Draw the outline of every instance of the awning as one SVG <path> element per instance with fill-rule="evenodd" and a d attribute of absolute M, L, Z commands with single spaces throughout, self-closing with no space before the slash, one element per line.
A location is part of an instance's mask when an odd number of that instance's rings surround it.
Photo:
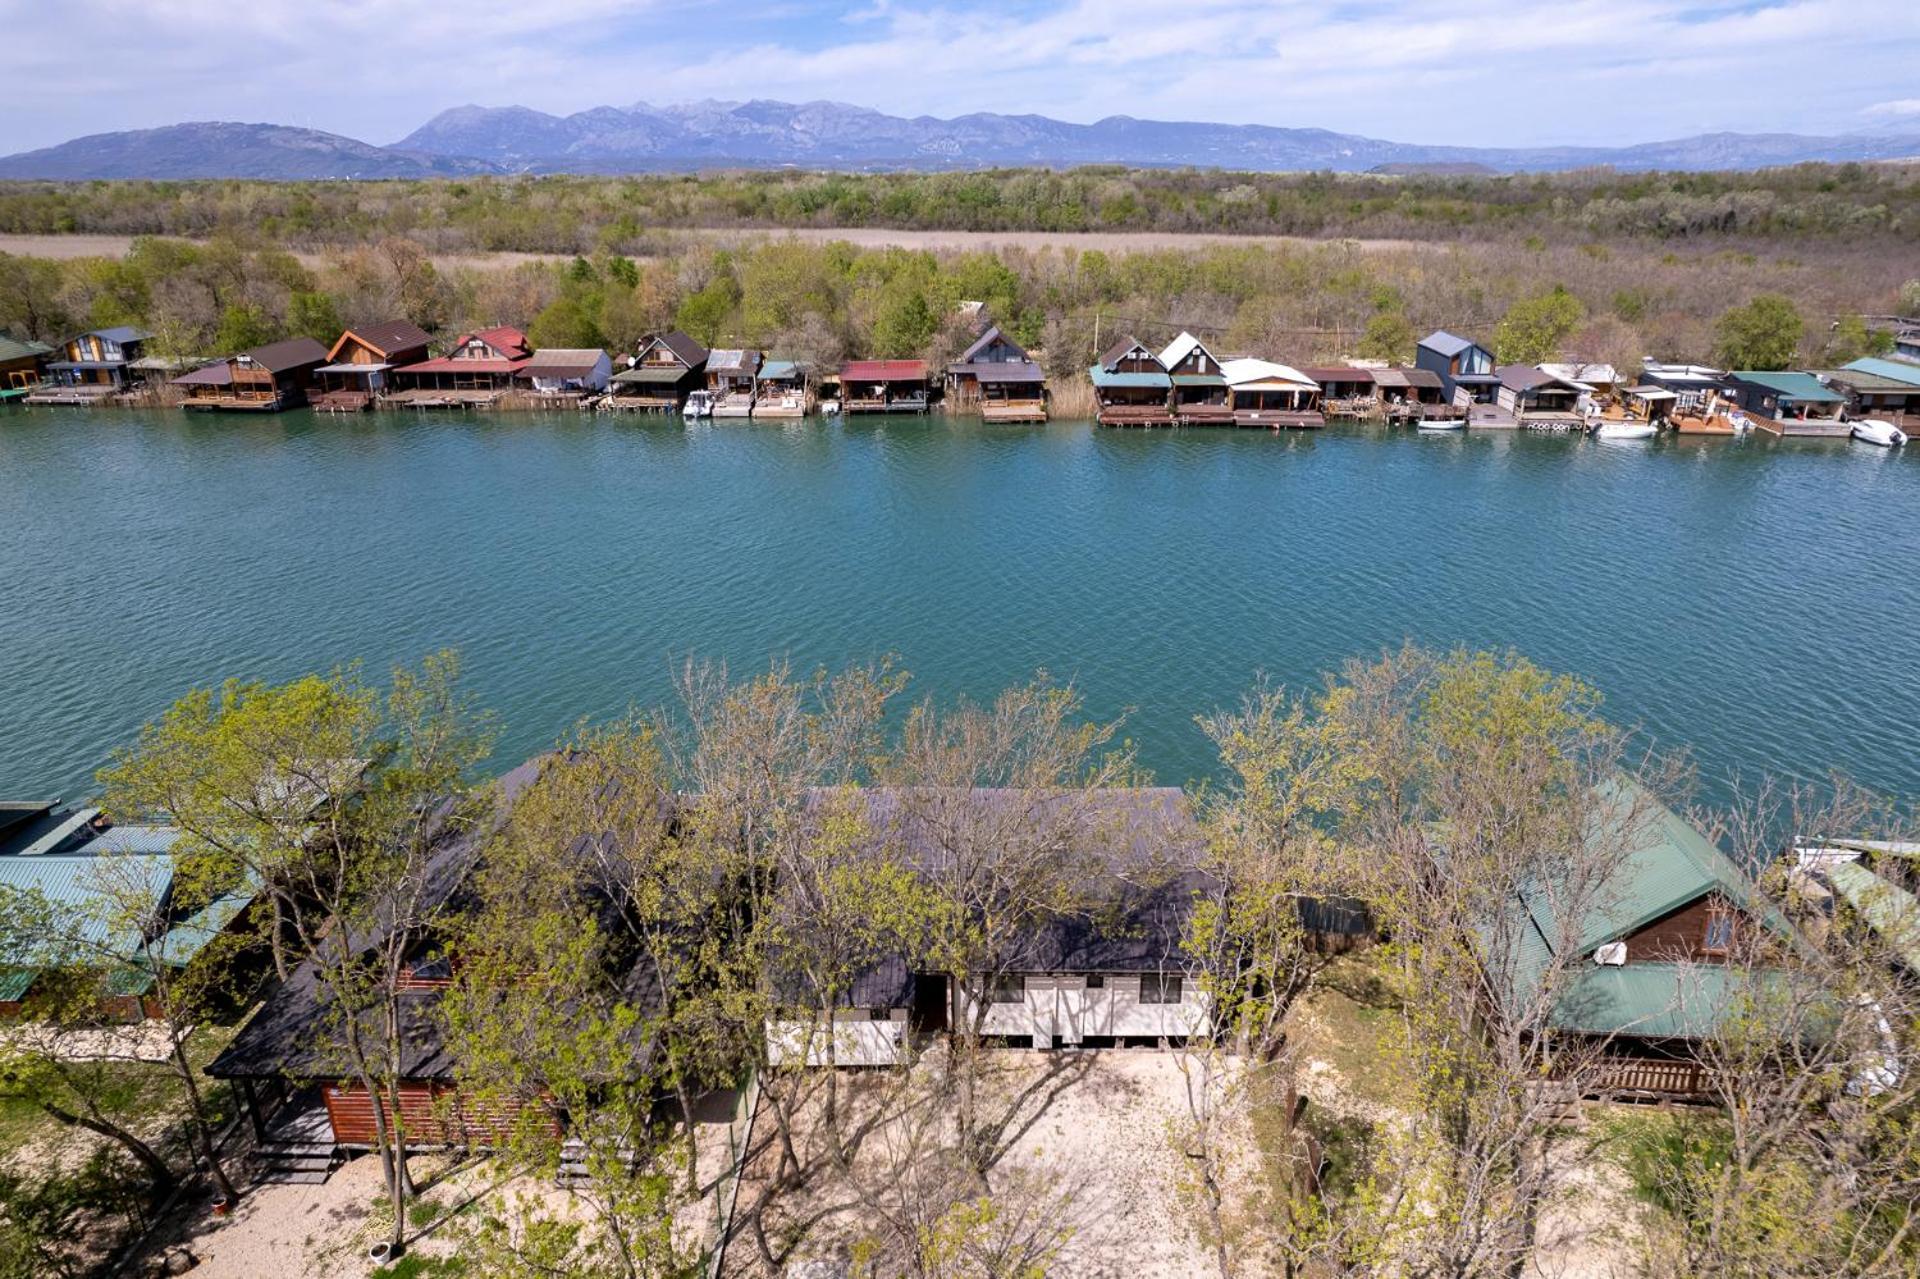
<path fill-rule="evenodd" d="M 1110 372 L 1097 364 L 1088 371 L 1090 379 L 1096 388 L 1117 389 L 1170 389 L 1172 382 L 1168 374 L 1156 372 Z"/>
<path fill-rule="evenodd" d="M 1227 386 L 1226 378 L 1219 375 L 1187 374 L 1175 374 L 1170 376 L 1173 384 L 1180 387 L 1223 388 Z"/>
<path fill-rule="evenodd" d="M 377 364 L 346 362 L 342 363 L 324 365 L 315 370 L 316 373 L 345 375 L 374 373 L 388 371 L 393 367 L 389 364 L 383 363 Z"/>
<path fill-rule="evenodd" d="M 1675 400 L 1679 397 L 1675 392 L 1660 387 L 1644 385 L 1630 388 L 1624 393 L 1628 395 L 1647 400 Z"/>

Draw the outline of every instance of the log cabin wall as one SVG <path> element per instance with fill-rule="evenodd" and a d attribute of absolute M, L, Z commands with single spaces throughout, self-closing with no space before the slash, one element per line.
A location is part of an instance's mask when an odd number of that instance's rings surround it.
<path fill-rule="evenodd" d="M 1624 939 L 1628 950 L 1628 962 L 1673 962 L 1683 960 L 1724 962 L 1724 953 L 1712 953 L 1705 949 L 1710 916 L 1729 911 L 1735 916 L 1734 932 L 1736 937 L 1751 925 L 1726 899 L 1716 894 L 1710 894 L 1685 905 L 1650 923 Z"/>

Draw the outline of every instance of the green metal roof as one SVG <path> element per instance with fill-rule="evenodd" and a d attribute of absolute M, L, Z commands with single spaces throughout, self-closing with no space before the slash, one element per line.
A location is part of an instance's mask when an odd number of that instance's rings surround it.
<path fill-rule="evenodd" d="M 1864 357 L 1848 363 L 1845 368 L 1900 382 L 1912 386 L 1920 387 L 1920 365 L 1912 362 L 1874 357 Z"/>
<path fill-rule="evenodd" d="M 1173 374 L 1170 378 L 1175 386 L 1186 387 L 1227 387 L 1225 376 L 1201 374 Z"/>
<path fill-rule="evenodd" d="M 0 333 L 0 362 L 7 362 L 50 354 L 52 350 L 50 346 L 37 342 L 19 340 L 6 333 Z"/>
<path fill-rule="evenodd" d="M 1803 372 L 1744 371 L 1735 370 L 1730 373 L 1731 377 L 1772 390 L 1784 398 L 1806 403 L 1843 403 L 1845 397 L 1820 383 L 1812 374 Z"/>
<path fill-rule="evenodd" d="M 23 998 L 39 974 L 39 970 L 31 967 L 14 967 L 0 970 L 0 1002 L 17 1002 Z"/>
<path fill-rule="evenodd" d="M 107 885 L 160 905 L 172 880 L 172 858 L 165 854 L 126 853 L 101 856 L 79 855 L 52 855 L 0 858 L 0 888 L 40 895 L 54 910 L 79 917 L 83 924 L 73 935 L 88 946 L 121 948 L 130 954 L 138 945 L 138 936 L 124 923 L 110 918 L 104 891 Z"/>
<path fill-rule="evenodd" d="M 1111 372 L 1096 364 L 1089 369 L 1089 376 L 1095 388 L 1108 389 L 1171 389 L 1172 381 L 1168 374 L 1160 372 L 1129 372 L 1119 373 Z"/>
<path fill-rule="evenodd" d="M 1839 862 L 1827 868 L 1827 875 L 1834 888 L 1861 916 L 1873 931 L 1884 939 L 1911 969 L 1920 972 L 1920 900 L 1902 887 L 1889 881 L 1857 862 Z"/>
<path fill-rule="evenodd" d="M 1857 391 L 1872 393 L 1893 393 L 1920 394 L 1920 381 L 1899 379 L 1848 367 L 1826 370 L 1809 370 L 1817 376 L 1823 376 L 1846 385 Z"/>
<path fill-rule="evenodd" d="M 675 367 L 669 368 L 643 367 L 629 369 L 614 375 L 610 381 L 622 384 L 673 385 L 694 375 L 687 369 Z"/>
<path fill-rule="evenodd" d="M 791 379 L 801 375 L 801 369 L 797 362 L 789 360 L 767 360 L 762 364 L 757 379 L 762 381 Z"/>
<path fill-rule="evenodd" d="M 1553 1013 L 1553 1024 L 1562 1032 L 1654 1038 L 1698 1038 L 1713 1033 L 1729 1015 L 1763 1002 L 1779 980 L 1764 973 L 1724 965 L 1642 962 L 1619 966 L 1587 965 L 1573 974 Z"/>

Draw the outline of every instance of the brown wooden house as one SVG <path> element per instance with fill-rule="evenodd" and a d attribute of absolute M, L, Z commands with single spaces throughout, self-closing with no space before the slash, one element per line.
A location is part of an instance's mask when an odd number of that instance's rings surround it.
<path fill-rule="evenodd" d="M 173 379 L 172 385 L 185 393 L 181 405 L 187 409 L 272 412 L 305 404 L 318 369 L 327 362 L 328 349 L 315 339 L 301 337 L 257 347 Z"/>
<path fill-rule="evenodd" d="M 1172 406 L 1173 382 L 1157 356 L 1131 335 L 1114 344 L 1089 371 L 1097 402 L 1097 420 L 1100 425 L 1155 427 L 1176 424 Z"/>
<path fill-rule="evenodd" d="M 20 340 L 0 330 L 0 401 L 22 398 L 41 381 L 41 371 L 51 356 L 52 348 L 43 343 Z"/>
<path fill-rule="evenodd" d="M 1231 393 L 1219 361 L 1200 339 L 1184 331 L 1159 355 L 1159 362 L 1167 372 L 1172 384 L 1172 407 L 1177 423 L 1183 426 L 1230 426 L 1235 422 Z"/>
<path fill-rule="evenodd" d="M 516 378 L 533 354 L 523 331 L 511 326 L 501 326 L 459 336 L 445 356 L 400 367 L 392 372 L 397 389 L 389 397 L 397 403 L 418 408 L 492 407 L 514 390 Z"/>
<path fill-rule="evenodd" d="M 311 403 L 318 410 L 341 412 L 368 410 L 391 385 L 391 375 L 396 368 L 420 363 L 428 359 L 431 338 L 424 330 L 404 319 L 344 331 L 329 350 L 326 364 L 317 370 L 317 386 Z"/>
<path fill-rule="evenodd" d="M 612 376 L 612 394 L 605 404 L 611 408 L 650 412 L 677 412 L 683 407 L 690 393 L 702 386 L 709 351 L 685 333 L 678 330 L 648 337 L 628 361 L 627 367 Z"/>
<path fill-rule="evenodd" d="M 1631 840 L 1620 866 L 1580 920 L 1557 920 L 1547 898 L 1517 901 L 1509 954 L 1487 956 L 1493 987 L 1529 999 L 1562 948 L 1568 949 L 1550 1020 L 1556 1034 L 1578 1055 L 1583 1044 L 1600 1054 L 1598 1069 L 1586 1082 L 1592 1094 L 1613 1097 L 1688 1097 L 1702 1092 L 1703 1075 L 1693 1056 L 1698 1043 L 1736 1013 L 1753 970 L 1728 964 L 1734 955 L 1802 944 L 1789 921 L 1760 897 L 1753 882 L 1713 842 L 1634 783 L 1621 779 L 1610 794 L 1610 810 L 1622 814 L 1609 837 Z"/>
<path fill-rule="evenodd" d="M 846 362 L 840 372 L 843 412 L 848 413 L 926 413 L 930 406 L 929 369 L 923 360 L 865 360 Z"/>
<path fill-rule="evenodd" d="M 1045 375 L 1025 349 L 1006 336 L 996 325 L 989 325 L 979 338 L 948 368 L 946 378 L 946 402 L 950 408 L 979 412 L 984 420 L 1010 422 L 1047 420 Z"/>

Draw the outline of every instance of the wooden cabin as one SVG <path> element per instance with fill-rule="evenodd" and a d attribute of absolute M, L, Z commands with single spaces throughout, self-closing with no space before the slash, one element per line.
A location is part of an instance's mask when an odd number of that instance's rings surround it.
<path fill-rule="evenodd" d="M 1228 385 L 1234 422 L 1237 426 L 1276 429 L 1312 429 L 1324 426 L 1325 417 L 1320 408 L 1321 391 L 1319 385 L 1302 372 L 1285 365 L 1263 360 L 1242 358 L 1226 360 L 1222 366 L 1222 373 Z"/>
<path fill-rule="evenodd" d="M 1300 371 L 1320 387 L 1322 409 L 1329 418 L 1369 419 L 1378 415 L 1380 404 L 1375 376 L 1380 370 L 1352 365 L 1306 367 Z"/>
<path fill-rule="evenodd" d="M 1194 335 L 1184 331 L 1160 353 L 1159 362 L 1166 369 L 1172 384 L 1172 406 L 1176 421 L 1182 426 L 1218 426 L 1234 424 L 1235 418 L 1231 394 L 1217 357 Z"/>
<path fill-rule="evenodd" d="M 1886 420 L 1911 432 L 1920 429 L 1920 365 L 1893 360 L 1868 358 L 1855 361 L 1842 368 L 1818 372 L 1814 375 L 1846 398 L 1846 411 L 1850 417 Z"/>
<path fill-rule="evenodd" d="M 692 391 L 702 387 L 709 351 L 685 333 L 677 330 L 647 337 L 627 362 L 627 367 L 612 377 L 611 396 L 603 402 L 605 407 L 646 412 L 679 412 Z"/>
<path fill-rule="evenodd" d="M 929 366 L 923 360 L 869 360 L 848 362 L 841 367 L 840 374 L 843 413 L 926 413 L 930 406 Z"/>
<path fill-rule="evenodd" d="M 271 412 L 304 405 L 319 368 L 328 363 L 328 349 L 315 339 L 301 337 L 257 347 L 173 379 L 172 386 L 183 392 L 182 407 L 196 410 Z"/>
<path fill-rule="evenodd" d="M 1619 868 L 1581 918 L 1561 921 L 1547 899 L 1515 901 L 1517 932 L 1512 956 L 1487 956 L 1493 988 L 1528 997 L 1548 965 L 1562 954 L 1563 989 L 1549 1017 L 1554 1032 L 1577 1059 L 1585 1046 L 1600 1053 L 1598 1070 L 1584 1080 L 1590 1096 L 1651 1099 L 1699 1097 L 1706 1083 L 1694 1056 L 1701 1039 L 1740 1013 L 1745 994 L 1728 960 L 1762 937 L 1783 947 L 1802 943 L 1789 922 L 1759 896 L 1753 882 L 1706 836 L 1630 780 L 1609 784 L 1609 817 L 1596 822 L 1594 837 L 1627 841 Z"/>
<path fill-rule="evenodd" d="M 317 370 L 316 389 L 310 400 L 317 411 L 352 412 L 368 409 L 390 388 L 392 373 L 396 368 L 428 360 L 431 338 L 424 330 L 406 320 L 394 320 L 344 331 L 328 351 L 327 362 Z"/>
<path fill-rule="evenodd" d="M 1045 421 L 1047 417 L 1045 375 L 1026 350 L 1006 336 L 997 326 L 989 326 L 946 372 L 946 402 L 951 408 L 979 412 L 984 420 L 1006 422 Z"/>
<path fill-rule="evenodd" d="M 1512 418 L 1515 425 L 1528 429 L 1555 431 L 1581 430 L 1585 421 L 1581 408 L 1583 403 L 1592 404 L 1589 388 L 1554 376 L 1537 366 L 1509 365 L 1499 369 L 1500 386 L 1496 398 L 1496 407 Z"/>
<path fill-rule="evenodd" d="M 144 382 L 144 375 L 130 367 L 143 356 L 152 333 L 132 326 L 119 326 L 82 333 L 64 342 L 57 358 L 45 363 L 42 383 L 30 390 L 26 398 L 28 403 L 98 404 L 108 397 L 129 391 Z"/>
<path fill-rule="evenodd" d="M 1097 400 L 1097 420 L 1100 425 L 1156 427 L 1175 425 L 1172 379 L 1156 354 L 1130 335 L 1116 343 L 1088 370 Z"/>
<path fill-rule="evenodd" d="M 1390 423 L 1418 423 L 1424 421 L 1453 420 L 1463 416 L 1465 410 L 1450 403 L 1440 377 L 1431 370 L 1414 367 L 1391 367 L 1373 370 L 1378 413 Z"/>
<path fill-rule="evenodd" d="M 1780 436 L 1847 437 L 1852 430 L 1844 419 L 1845 396 L 1807 372 L 1731 371 L 1726 375 L 1726 397 L 1758 428 Z"/>
<path fill-rule="evenodd" d="M 0 402 L 23 398 L 40 383 L 42 369 L 49 359 L 53 349 L 45 343 L 19 340 L 4 332 L 0 332 Z"/>
<path fill-rule="evenodd" d="M 748 418 L 752 416 L 758 375 L 764 358 L 760 351 L 739 349 L 713 349 L 708 354 L 705 369 L 706 389 L 710 398 L 711 415 L 716 418 Z"/>
<path fill-rule="evenodd" d="M 389 398 L 396 404 L 417 408 L 470 408 L 495 406 L 515 388 L 515 380 L 533 354 L 522 330 L 509 326 L 501 326 L 459 336 L 444 356 L 397 368 L 392 372 L 397 389 Z"/>
<path fill-rule="evenodd" d="M 1597 402 L 1604 402 L 1613 398 L 1621 390 L 1619 373 L 1612 364 L 1600 362 L 1565 361 L 1561 362 L 1544 362 L 1536 366 L 1542 371 L 1563 381 L 1572 383 L 1591 393 Z"/>
<path fill-rule="evenodd" d="M 756 375 L 752 415 L 754 419 L 789 419 L 806 417 L 813 409 L 813 389 L 805 368 L 796 361 L 781 359 L 766 359 Z"/>
<path fill-rule="evenodd" d="M 543 407 L 575 407 L 607 390 L 611 376 L 611 361 L 606 351 L 599 349 L 548 348 L 533 352 L 517 376 L 526 385 L 530 398 Z"/>
<path fill-rule="evenodd" d="M 1416 347 L 1416 367 L 1432 371 L 1440 378 L 1448 403 L 1464 407 L 1474 404 L 1490 404 L 1494 402 L 1500 385 L 1492 352 L 1469 339 L 1441 330 L 1421 340 Z"/>
<path fill-rule="evenodd" d="M 1720 395 L 1726 375 L 1724 371 L 1705 366 L 1665 363 L 1648 360 L 1644 362 L 1639 385 L 1663 389 L 1673 393 L 1674 399 L 1669 409 L 1669 417 L 1676 418 L 1704 415 L 1710 402 Z"/>

